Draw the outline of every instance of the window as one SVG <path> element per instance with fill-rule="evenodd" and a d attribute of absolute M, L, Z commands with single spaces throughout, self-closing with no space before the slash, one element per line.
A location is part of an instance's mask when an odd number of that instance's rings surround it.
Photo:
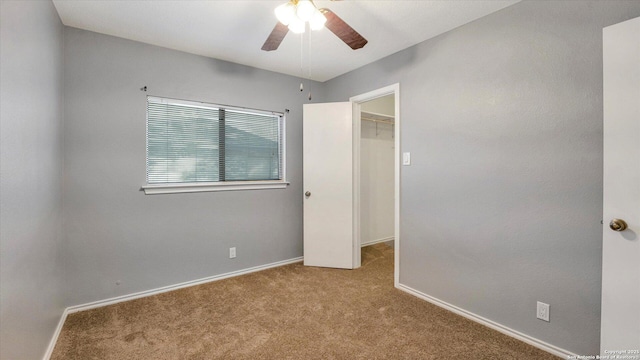
<path fill-rule="evenodd" d="M 146 185 L 142 187 L 147 194 L 204 191 L 279 188 L 285 187 L 284 140 L 285 123 L 283 114 L 279 113 L 155 97 L 147 97 L 147 134 Z"/>

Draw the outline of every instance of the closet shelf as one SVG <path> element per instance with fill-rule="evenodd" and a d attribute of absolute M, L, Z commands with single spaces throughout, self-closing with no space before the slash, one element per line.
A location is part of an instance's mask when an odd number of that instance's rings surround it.
<path fill-rule="evenodd" d="M 391 116 L 383 114 L 371 112 L 362 111 L 361 114 L 361 120 L 368 121 L 370 121 L 378 123 L 384 123 L 393 125 L 395 124 L 394 117 L 395 116 Z"/>

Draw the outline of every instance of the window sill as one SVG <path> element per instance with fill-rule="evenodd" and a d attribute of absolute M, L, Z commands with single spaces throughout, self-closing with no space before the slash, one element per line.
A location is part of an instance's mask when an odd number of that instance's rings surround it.
<path fill-rule="evenodd" d="M 140 188 L 147 195 L 163 194 L 184 193 L 200 192 L 221 191 L 253 190 L 276 189 L 285 189 L 289 184 L 288 182 L 280 181 L 239 181 L 237 182 L 209 183 L 170 184 L 161 184 L 145 185 Z"/>

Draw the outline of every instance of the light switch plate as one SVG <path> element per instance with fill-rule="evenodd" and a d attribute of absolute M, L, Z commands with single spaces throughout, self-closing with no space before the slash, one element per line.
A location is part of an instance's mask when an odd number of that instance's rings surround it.
<path fill-rule="evenodd" d="M 411 165 L 411 156 L 410 152 L 403 152 L 402 161 L 403 165 L 405 165 L 406 166 Z"/>

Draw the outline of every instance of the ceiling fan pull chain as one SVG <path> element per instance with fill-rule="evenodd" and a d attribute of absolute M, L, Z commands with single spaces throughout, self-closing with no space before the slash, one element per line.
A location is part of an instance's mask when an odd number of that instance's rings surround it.
<path fill-rule="evenodd" d="M 304 37 L 303 39 L 303 34 L 300 34 L 300 70 L 301 78 L 304 79 L 303 60 L 303 43 Z M 301 80 L 300 86 L 300 90 L 301 92 L 304 90 L 303 83 Z"/>
<path fill-rule="evenodd" d="M 311 59 L 310 54 L 311 48 L 311 32 L 309 32 L 307 42 L 307 52 L 308 70 L 308 79 L 311 79 Z"/>
<path fill-rule="evenodd" d="M 311 31 L 310 31 L 307 36 L 308 36 L 307 41 L 307 54 L 308 70 L 308 74 L 307 78 L 310 79 L 311 79 L 311 62 L 310 51 L 311 35 Z M 309 101 L 313 100 L 312 99 L 311 91 L 309 91 L 308 98 Z"/>

